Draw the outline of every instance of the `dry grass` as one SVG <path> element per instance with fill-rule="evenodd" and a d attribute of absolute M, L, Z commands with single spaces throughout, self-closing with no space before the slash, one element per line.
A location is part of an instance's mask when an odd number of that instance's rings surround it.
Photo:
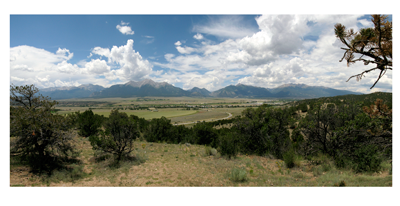
<path fill-rule="evenodd" d="M 87 139 L 76 137 L 78 147 L 82 152 L 80 157 L 84 165 L 84 170 L 87 174 L 84 178 L 71 182 L 57 182 L 45 181 L 37 176 L 30 174 L 26 166 L 15 164 L 11 165 L 10 172 L 10 186 L 130 186 L 142 186 L 146 187 L 167 186 L 249 186 L 331 186 L 341 181 L 345 181 L 347 186 L 392 186 L 392 177 L 386 169 L 380 173 L 368 174 L 356 174 L 347 170 L 338 170 L 334 168 L 326 172 L 320 169 L 320 165 L 316 166 L 302 160 L 300 166 L 289 170 L 284 165 L 283 161 L 265 157 L 241 155 L 234 159 L 228 160 L 219 155 L 211 156 L 205 155 L 205 146 L 195 145 L 190 146 L 174 144 L 136 142 L 139 153 L 147 158 L 146 162 L 140 163 L 125 162 L 118 168 L 109 167 L 110 160 L 98 162 L 94 161 L 92 149 Z M 247 173 L 247 182 L 234 182 L 229 179 L 233 168 L 244 168 Z M 141 148 L 144 143 L 146 148 Z"/>

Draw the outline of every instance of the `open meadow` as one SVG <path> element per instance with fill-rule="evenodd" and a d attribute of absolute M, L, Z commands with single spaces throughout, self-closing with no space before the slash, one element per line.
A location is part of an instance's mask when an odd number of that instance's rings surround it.
<path fill-rule="evenodd" d="M 88 138 L 75 136 L 76 144 L 81 152 L 80 160 L 84 163 L 79 166 L 75 165 L 73 170 L 69 172 L 64 171 L 56 172 L 50 177 L 43 176 L 39 177 L 28 172 L 30 168 L 19 164 L 11 158 L 10 179 L 10 186 L 72 186 L 76 187 L 107 186 L 143 186 L 147 187 L 168 186 L 199 186 L 206 187 L 237 186 L 281 187 L 298 186 L 322 186 L 326 187 L 339 186 L 392 186 L 392 176 L 389 172 L 390 164 L 385 163 L 381 171 L 373 173 L 355 173 L 350 170 L 338 169 L 329 161 L 319 164 L 300 159 L 294 168 L 288 169 L 282 160 L 266 157 L 251 155 L 239 154 L 236 158 L 229 160 L 218 153 L 214 155 L 206 154 L 206 147 L 202 145 L 195 145 L 156 143 L 150 143 L 142 141 L 135 141 L 136 152 L 134 152 L 137 158 L 135 161 L 122 163 L 120 167 L 116 168 L 109 165 L 112 158 L 106 157 L 96 159 Z"/>

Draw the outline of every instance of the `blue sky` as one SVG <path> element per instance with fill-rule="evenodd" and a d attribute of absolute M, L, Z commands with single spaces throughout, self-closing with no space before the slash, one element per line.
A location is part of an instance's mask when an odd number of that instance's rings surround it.
<path fill-rule="evenodd" d="M 10 15 L 10 81 L 16 85 L 33 83 L 40 88 L 70 86 L 92 83 L 108 87 L 114 84 L 122 84 L 131 80 L 138 81 L 149 78 L 159 82 L 164 81 L 184 89 L 199 87 L 214 91 L 229 85 L 239 83 L 261 87 L 272 88 L 289 83 L 305 84 L 313 86 L 322 86 L 368 93 L 376 91 L 392 92 L 392 75 L 390 70 L 372 90 L 369 89 L 378 74 L 369 74 L 358 83 L 355 79 L 346 83 L 347 78 L 367 68 L 362 64 L 356 64 L 349 67 L 343 62 L 339 62 L 343 54 L 340 42 L 334 37 L 333 25 L 340 22 L 349 28 L 357 29 L 372 26 L 369 15 Z"/>

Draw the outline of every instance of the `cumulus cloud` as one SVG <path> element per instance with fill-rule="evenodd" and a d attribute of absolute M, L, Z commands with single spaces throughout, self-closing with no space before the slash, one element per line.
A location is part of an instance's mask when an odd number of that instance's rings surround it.
<path fill-rule="evenodd" d="M 70 51 L 68 49 L 64 48 L 63 49 L 59 48 L 58 49 L 56 52 L 57 55 L 65 56 L 67 53 L 68 55 L 66 60 L 68 60 L 72 58 L 73 57 L 73 53 L 70 53 Z"/>
<path fill-rule="evenodd" d="M 54 53 L 42 49 L 24 45 L 10 48 L 10 69 L 11 83 L 15 82 L 17 84 L 34 84 L 40 88 L 44 88 L 54 86 L 54 82 L 50 82 L 50 80 L 59 79 L 70 79 L 68 78 L 77 79 L 82 78 L 82 76 L 76 75 L 77 66 L 72 65 L 66 62 L 73 57 L 73 53 L 66 49 L 59 49 Z"/>
<path fill-rule="evenodd" d="M 204 38 L 202 34 L 198 33 L 192 37 L 198 40 L 200 40 Z"/>
<path fill-rule="evenodd" d="M 97 59 L 93 60 L 93 58 L 91 61 L 86 63 L 85 66 L 85 68 L 89 74 L 98 74 L 98 75 L 109 72 L 110 70 L 110 66 L 108 66 L 105 60 L 101 60 Z"/>
<path fill-rule="evenodd" d="M 122 21 L 121 22 L 121 23 L 115 27 L 123 34 L 128 35 L 133 35 L 134 33 L 134 31 L 132 31 L 131 27 L 126 25 L 130 24 Z"/>
<path fill-rule="evenodd" d="M 288 83 L 296 83 L 331 87 L 338 89 L 346 89 L 360 92 L 364 86 L 371 86 L 376 79 L 375 75 L 369 75 L 359 82 L 354 81 L 346 83 L 347 78 L 366 69 L 363 64 L 356 64 L 348 68 L 346 64 L 339 62 L 343 54 L 340 43 L 334 35 L 333 28 L 336 23 L 341 23 L 349 28 L 359 29 L 358 25 L 369 26 L 369 22 L 359 18 L 363 15 L 263 15 L 255 19 L 259 27 L 257 32 L 250 32 L 246 35 L 230 36 L 217 32 L 217 24 L 223 28 L 227 28 L 228 23 L 218 19 L 210 21 L 208 25 L 195 25 L 193 31 L 198 32 L 193 38 L 198 39 L 200 32 L 205 34 L 214 35 L 219 37 L 230 38 L 219 43 L 207 42 L 203 41 L 201 45 L 184 45 L 178 40 L 175 45 L 180 55 L 175 56 L 171 54 L 165 55 L 166 63 L 155 62 L 154 64 L 163 68 L 174 69 L 186 77 L 180 79 L 186 89 L 194 86 L 203 87 L 212 90 L 219 89 L 232 81 L 256 86 L 272 88 Z M 383 91 L 391 91 L 391 77 L 388 72 L 385 80 L 377 87 Z M 225 29 L 225 31 L 232 31 L 235 29 Z"/>
<path fill-rule="evenodd" d="M 146 77 L 152 72 L 152 66 L 148 61 L 143 59 L 141 55 L 133 49 L 133 40 L 128 40 L 126 45 L 119 46 L 113 46 L 111 49 L 98 47 L 92 49 L 90 57 L 97 55 L 108 58 L 106 60 L 100 59 L 92 59 L 89 61 L 82 60 L 75 64 L 68 62 L 73 57 L 72 54 L 68 49 L 58 49 L 55 53 L 29 46 L 21 46 L 10 48 L 10 77 L 11 83 L 26 84 L 34 84 L 40 88 L 67 86 L 75 86 L 88 83 L 97 84 L 104 86 L 110 86 L 110 80 L 121 80 L 119 81 L 136 80 Z M 99 78 L 101 76 L 106 78 Z"/>
<path fill-rule="evenodd" d="M 138 80 L 143 77 L 150 74 L 152 71 L 152 65 L 148 61 L 143 59 L 141 55 L 133 49 L 133 45 L 134 41 L 130 39 L 127 42 L 127 44 L 119 47 L 117 46 L 113 46 L 112 49 L 96 47 L 92 51 L 92 53 L 95 54 L 109 58 L 108 59 L 108 63 L 117 63 L 120 67 L 119 69 L 110 71 L 111 73 L 107 74 L 106 77 L 112 79 L 118 78 L 124 81 L 134 80 Z"/>
<path fill-rule="evenodd" d="M 191 47 L 183 46 L 185 47 L 177 46 L 176 49 L 177 49 L 179 53 L 184 54 L 189 54 L 196 51 L 197 50 Z"/>

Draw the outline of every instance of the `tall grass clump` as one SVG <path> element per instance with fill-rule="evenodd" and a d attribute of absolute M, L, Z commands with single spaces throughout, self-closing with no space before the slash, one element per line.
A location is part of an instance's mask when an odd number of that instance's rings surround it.
<path fill-rule="evenodd" d="M 247 176 L 247 172 L 246 169 L 242 168 L 238 168 L 236 167 L 232 169 L 230 173 L 230 180 L 234 182 L 244 182 L 248 180 Z"/>

